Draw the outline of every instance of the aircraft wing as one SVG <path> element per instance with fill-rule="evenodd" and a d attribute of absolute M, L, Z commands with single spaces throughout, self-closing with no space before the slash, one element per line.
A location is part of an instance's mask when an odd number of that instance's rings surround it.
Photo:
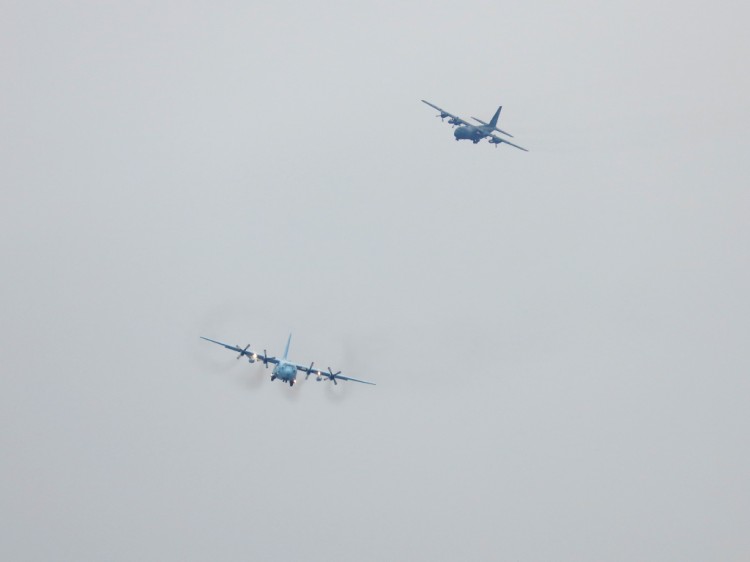
<path fill-rule="evenodd" d="M 297 370 L 307 375 L 312 375 L 318 377 L 324 377 L 330 380 L 335 384 L 337 380 L 351 381 L 371 385 L 375 385 L 375 383 L 344 376 L 340 374 L 340 370 L 338 373 L 333 373 L 329 367 L 328 371 L 322 370 L 314 369 L 312 363 L 310 366 L 294 364 Z"/>
<path fill-rule="evenodd" d="M 238 346 L 235 346 L 200 336 L 201 339 L 220 345 L 227 349 L 240 354 L 238 358 L 245 356 L 252 360 L 266 363 L 278 364 L 279 360 L 275 357 L 264 356 L 264 354 L 252 351 L 249 346 L 244 349 Z"/>
<path fill-rule="evenodd" d="M 448 112 L 429 102 L 425 100 L 420 100 L 424 103 L 440 112 L 439 116 L 443 119 L 447 117 L 451 119 L 453 124 L 458 125 L 471 125 L 461 118 Z"/>
<path fill-rule="evenodd" d="M 494 144 L 498 144 L 503 143 L 508 144 L 521 150 L 528 152 L 528 149 L 526 149 L 509 141 L 497 136 L 493 134 L 490 134 L 491 139 L 490 142 Z"/>

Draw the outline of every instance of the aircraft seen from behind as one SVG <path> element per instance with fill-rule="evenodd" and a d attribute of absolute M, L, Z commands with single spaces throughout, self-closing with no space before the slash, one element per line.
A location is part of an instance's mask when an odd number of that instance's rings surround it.
<path fill-rule="evenodd" d="M 420 101 L 441 112 L 438 116 L 442 120 L 449 118 L 448 122 L 453 126 L 458 126 L 454 132 L 456 141 L 465 139 L 470 140 L 475 144 L 488 137 L 490 143 L 496 146 L 502 143 L 508 144 L 524 151 L 528 150 L 494 134 L 495 131 L 499 132 L 512 138 L 512 135 L 497 128 L 497 123 L 502 107 L 500 106 L 488 124 L 487 123 L 475 117 L 471 117 L 481 125 L 477 125 L 471 124 L 459 117 L 452 114 L 425 100 Z"/>
<path fill-rule="evenodd" d="M 307 366 L 294 363 L 288 360 L 288 355 L 291 338 L 290 333 L 286 346 L 283 357 L 279 358 L 268 356 L 265 348 L 262 354 L 252 351 L 249 344 L 242 349 L 239 345 L 234 346 L 201 336 L 201 339 L 220 345 L 239 354 L 237 359 L 247 356 L 249 363 L 262 362 L 267 369 L 269 363 L 274 365 L 271 378 L 272 381 L 278 379 L 289 384 L 291 388 L 295 383 L 298 371 L 305 374 L 305 380 L 313 373 L 319 382 L 325 378 L 338 385 L 337 380 L 350 381 L 373 385 L 374 383 L 341 375 L 341 371 L 334 373 L 329 366 L 327 372 L 314 369 L 314 362 Z"/>

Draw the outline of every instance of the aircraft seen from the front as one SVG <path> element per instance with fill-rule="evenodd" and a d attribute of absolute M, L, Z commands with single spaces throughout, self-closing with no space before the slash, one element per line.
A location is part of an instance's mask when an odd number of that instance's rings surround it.
<path fill-rule="evenodd" d="M 502 143 L 508 144 L 521 150 L 528 152 L 528 150 L 494 134 L 496 131 L 512 138 L 512 135 L 498 128 L 497 125 L 502 106 L 498 108 L 491 120 L 487 123 L 475 117 L 471 118 L 481 124 L 477 125 L 471 124 L 459 117 L 450 113 L 435 105 L 425 100 L 420 100 L 424 103 L 440 112 L 438 115 L 443 121 L 447 117 L 449 123 L 457 129 L 454 132 L 455 140 L 471 140 L 475 145 L 485 138 L 489 138 L 489 142 L 496 146 Z"/>
<path fill-rule="evenodd" d="M 341 371 L 334 373 L 330 367 L 325 371 L 314 369 L 314 361 L 308 366 L 294 363 L 288 359 L 291 337 L 290 333 L 282 359 L 267 355 L 265 348 L 262 353 L 251 351 L 249 344 L 243 348 L 239 345 L 235 346 L 201 336 L 201 339 L 214 343 L 239 354 L 237 360 L 247 356 L 249 363 L 262 362 L 267 369 L 269 363 L 274 365 L 272 372 L 271 380 L 279 380 L 290 385 L 290 387 L 294 386 L 298 372 L 305 373 L 305 380 L 311 375 L 315 375 L 317 382 L 326 379 L 330 380 L 337 385 L 337 380 L 350 381 L 371 385 L 376 385 L 374 383 L 341 375 Z"/>

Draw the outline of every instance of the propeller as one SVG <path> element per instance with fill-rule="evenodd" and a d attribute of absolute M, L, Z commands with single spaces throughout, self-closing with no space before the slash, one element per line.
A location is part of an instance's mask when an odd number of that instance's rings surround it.
<path fill-rule="evenodd" d="M 261 359 L 267 369 L 268 367 L 268 360 L 267 351 L 265 348 L 264 351 L 262 358 L 261 356 Z"/>
<path fill-rule="evenodd" d="M 441 112 L 440 114 L 435 117 L 437 117 L 441 118 L 441 121 L 444 121 L 445 118 L 449 116 L 450 115 L 444 112 Z"/>
<path fill-rule="evenodd" d="M 237 357 L 238 360 L 244 356 L 250 356 L 250 354 L 247 354 L 247 350 L 249 349 L 250 345 L 249 343 L 245 348 L 241 350 L 239 355 Z M 235 347 L 240 347 L 239 344 Z"/>
<path fill-rule="evenodd" d="M 314 362 L 311 362 L 310 366 L 309 367 L 305 372 L 306 372 L 305 380 L 307 380 L 312 372 L 313 370 Z"/>
<path fill-rule="evenodd" d="M 495 137 L 489 139 L 489 141 L 490 143 L 495 145 L 495 148 L 497 148 L 497 146 L 503 142 L 500 138 L 493 138 Z"/>
<path fill-rule="evenodd" d="M 335 373 L 334 374 L 329 366 L 328 369 L 329 375 L 327 375 L 332 382 L 336 385 L 338 384 L 336 380 L 337 375 L 341 374 L 341 370 Z"/>
<path fill-rule="evenodd" d="M 460 120 L 459 120 L 456 118 L 451 118 L 450 120 L 449 118 L 449 123 L 454 127 L 460 124 Z"/>

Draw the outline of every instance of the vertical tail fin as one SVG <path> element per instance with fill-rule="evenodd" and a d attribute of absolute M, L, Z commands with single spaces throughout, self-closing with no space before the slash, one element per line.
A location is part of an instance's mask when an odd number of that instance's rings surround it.
<path fill-rule="evenodd" d="M 292 335 L 290 332 L 288 339 L 285 349 L 283 357 L 285 360 L 288 358 L 288 354 L 291 340 Z"/>
<path fill-rule="evenodd" d="M 489 124 L 491 127 L 496 128 L 499 117 L 502 107 L 503 106 L 500 106 L 492 118 Z"/>

